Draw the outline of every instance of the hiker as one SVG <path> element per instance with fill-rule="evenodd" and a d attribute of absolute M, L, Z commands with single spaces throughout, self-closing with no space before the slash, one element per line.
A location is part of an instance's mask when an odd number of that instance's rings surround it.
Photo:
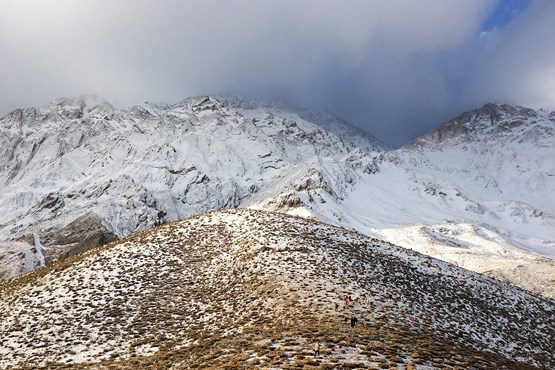
<path fill-rule="evenodd" d="M 357 318 L 353 316 L 350 321 L 351 328 L 352 327 L 354 328 L 356 325 L 358 321 L 358 319 Z"/>
<path fill-rule="evenodd" d="M 343 297 L 343 301 L 344 309 L 347 309 L 348 307 L 348 296 L 346 295 Z"/>
<path fill-rule="evenodd" d="M 320 353 L 320 344 L 321 343 L 317 342 L 313 344 L 314 356 L 315 357 L 319 357 Z"/>

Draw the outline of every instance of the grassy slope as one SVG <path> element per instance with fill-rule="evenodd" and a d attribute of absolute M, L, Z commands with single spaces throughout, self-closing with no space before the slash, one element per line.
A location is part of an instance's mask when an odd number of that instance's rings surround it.
<path fill-rule="evenodd" d="M 99 368 L 168 368 L 199 367 L 236 368 L 244 366 L 287 368 L 320 367 L 421 368 L 431 367 L 490 368 L 554 368 L 555 304 L 493 280 L 347 230 L 279 214 L 242 210 L 229 210 L 209 213 L 149 230 L 0 285 L 0 368 L 15 364 L 31 367 L 63 368 L 78 365 Z M 335 311 L 335 305 L 345 293 L 355 298 L 355 304 L 347 310 Z M 322 356 L 315 360 L 309 347 L 316 340 L 323 342 Z M 353 329 L 343 322 L 343 317 L 356 315 L 360 323 Z"/>

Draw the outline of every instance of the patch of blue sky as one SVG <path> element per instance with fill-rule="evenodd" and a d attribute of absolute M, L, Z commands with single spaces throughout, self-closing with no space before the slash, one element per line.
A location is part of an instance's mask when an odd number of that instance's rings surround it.
<path fill-rule="evenodd" d="M 518 15 L 527 9 L 533 0 L 499 0 L 490 15 L 482 24 L 481 31 L 486 32 L 504 27 L 518 17 Z"/>

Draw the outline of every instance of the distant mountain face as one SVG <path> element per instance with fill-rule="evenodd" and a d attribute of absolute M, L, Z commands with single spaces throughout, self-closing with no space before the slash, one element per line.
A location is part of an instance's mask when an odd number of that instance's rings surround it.
<path fill-rule="evenodd" d="M 412 141 L 407 147 L 425 147 L 430 149 L 467 143 L 515 142 L 522 143 L 529 142 L 540 144 L 544 142 L 551 143 L 555 130 L 554 124 L 555 120 L 555 112 L 538 111 L 528 108 L 503 104 L 499 105 L 490 103 L 476 110 L 464 113 L 426 134 Z"/>
<path fill-rule="evenodd" d="M 212 212 L 151 229 L 10 281 L 0 283 L 0 368 L 69 368 L 116 369 L 251 368 L 387 368 L 550 369 L 555 367 L 555 303 L 512 286 L 346 229 L 277 213 L 238 209 Z M 320 355 L 315 357 L 311 346 L 320 342 Z"/>
<path fill-rule="evenodd" d="M 434 175 L 446 174 L 446 179 L 452 178 L 458 182 L 463 181 L 461 191 L 479 194 L 483 200 L 517 202 L 524 208 L 528 208 L 532 214 L 520 215 L 525 218 L 538 218 L 555 214 L 555 202 L 553 197 L 555 189 L 555 162 L 553 158 L 555 151 L 555 112 L 535 111 L 528 108 L 489 104 L 481 108 L 464 114 L 422 137 L 417 139 L 399 151 L 399 157 L 405 156 L 417 168 L 427 168 Z"/>
<path fill-rule="evenodd" d="M 0 266 L 0 279 L 88 248 L 93 244 L 111 240 L 168 220 L 178 219 L 213 209 L 236 207 L 274 197 L 287 190 L 321 188 L 338 197 L 344 195 L 357 169 L 369 165 L 369 153 L 385 149 L 378 140 L 326 113 L 292 109 L 277 105 L 267 105 L 232 97 L 215 98 L 206 96 L 188 99 L 173 105 L 144 104 L 127 109 L 116 110 L 110 104 L 94 95 L 75 99 L 60 99 L 40 108 L 19 109 L 0 119 L 0 185 L 4 191 L 0 195 L 0 238 L 8 241 L 3 244 L 3 261 L 13 261 Z M 294 196 L 286 204 L 298 202 Z"/>

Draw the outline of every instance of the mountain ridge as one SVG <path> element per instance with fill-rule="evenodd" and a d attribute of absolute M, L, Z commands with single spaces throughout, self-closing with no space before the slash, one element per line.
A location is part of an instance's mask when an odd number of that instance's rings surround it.
<path fill-rule="evenodd" d="M 463 113 L 427 133 L 422 135 L 408 143 L 405 147 L 414 147 L 425 146 L 432 147 L 445 141 L 451 139 L 450 144 L 457 144 L 461 142 L 496 140 L 502 139 L 512 131 L 517 131 L 519 127 L 532 126 L 540 127 L 531 127 L 531 131 L 546 135 L 554 135 L 553 125 L 541 125 L 542 119 L 555 122 L 555 112 L 549 112 L 542 110 L 537 111 L 533 109 L 516 105 L 488 103 L 477 109 Z M 534 140 L 538 137 L 527 133 L 517 140 Z"/>
<path fill-rule="evenodd" d="M 303 119 L 296 112 L 272 107 L 239 112 L 228 107 L 211 97 L 189 98 L 173 105 L 157 106 L 150 104 L 117 110 L 100 98 L 87 96 L 74 99 L 60 99 L 37 109 L 16 110 L 0 119 L 0 129 L 2 133 L 0 182 L 6 189 L 0 200 L 0 206 L 6 211 L 0 218 L 0 232 L 4 239 L 31 240 L 29 234 L 43 234 L 45 228 L 64 227 L 86 212 L 94 211 L 109 231 L 119 237 L 168 219 L 176 219 L 213 209 L 235 207 L 248 198 L 263 199 L 276 196 L 285 189 L 296 187 L 323 186 L 336 194 L 344 191 L 344 186 L 334 187 L 322 173 L 331 172 L 350 177 L 351 166 L 342 170 L 337 164 L 345 160 L 363 165 L 368 149 L 381 150 L 381 145 L 374 137 L 351 135 L 352 128 L 348 127 L 331 132 Z M 38 254 L 35 262 L 43 259 Z"/>
<path fill-rule="evenodd" d="M 69 367 L 104 368 L 264 367 L 296 368 L 308 365 L 330 368 L 346 365 L 354 367 L 432 367 L 455 366 L 475 368 L 549 368 L 555 361 L 549 349 L 553 344 L 554 303 L 509 285 L 349 230 L 283 214 L 241 209 L 229 209 L 196 216 L 150 229 L 9 281 L 0 282 L 1 330 L 9 334 L 0 338 L 0 367 L 19 366 L 53 368 Z M 322 356 L 314 358 L 310 347 L 316 340 L 322 343 Z M 360 321 L 353 329 L 343 321 L 354 314 Z M 344 294 L 353 298 L 346 308 L 337 309 Z"/>

